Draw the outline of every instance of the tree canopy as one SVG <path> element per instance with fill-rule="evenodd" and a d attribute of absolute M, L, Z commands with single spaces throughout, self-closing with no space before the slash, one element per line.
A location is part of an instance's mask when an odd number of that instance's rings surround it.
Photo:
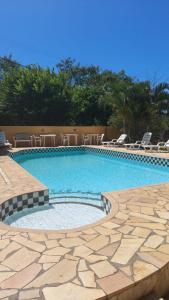
<path fill-rule="evenodd" d="M 154 85 L 149 81 L 139 81 L 129 76 L 123 71 L 116 73 L 110 70 L 102 70 L 97 66 L 82 66 L 70 58 L 62 59 L 53 69 L 43 68 L 38 65 L 34 65 L 22 66 L 10 56 L 0 57 L 0 125 L 111 125 L 123 132 L 127 132 L 129 136 L 134 138 L 139 136 L 148 130 L 152 131 L 154 135 L 162 139 L 168 133 L 169 123 L 169 85 L 166 81 Z"/>

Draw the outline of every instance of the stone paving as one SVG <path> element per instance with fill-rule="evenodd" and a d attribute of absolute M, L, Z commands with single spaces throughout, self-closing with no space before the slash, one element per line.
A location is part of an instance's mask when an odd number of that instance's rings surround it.
<path fill-rule="evenodd" d="M 112 204 L 112 210 L 109 215 L 98 222 L 75 230 L 59 231 L 48 231 L 15 229 L 1 223 L 0 228 L 0 299 L 9 300 L 17 299 L 22 300 L 28 299 L 63 300 L 92 300 L 96 299 L 127 300 L 137 299 L 151 292 L 156 293 L 159 297 L 164 295 L 168 290 L 169 270 L 169 184 L 159 184 L 145 187 L 107 193 L 103 194 Z M 28 191 L 46 188 L 8 157 L 0 157 L 0 202 L 4 201 L 14 194 L 20 194 Z"/>

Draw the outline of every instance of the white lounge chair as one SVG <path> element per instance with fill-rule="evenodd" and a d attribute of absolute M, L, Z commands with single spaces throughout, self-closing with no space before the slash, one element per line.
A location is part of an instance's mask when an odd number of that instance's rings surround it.
<path fill-rule="evenodd" d="M 6 137 L 4 132 L 2 130 L 0 133 L 0 148 L 7 147 L 7 148 L 11 148 L 12 146 L 12 144 L 8 142 L 10 141 L 6 140 Z"/>
<path fill-rule="evenodd" d="M 25 143 L 32 147 L 33 145 L 33 140 L 32 136 L 28 135 L 30 134 L 24 133 L 16 133 L 14 137 L 13 136 L 14 143 L 14 147 L 16 148 L 18 143 L 21 144 L 25 144 Z"/>
<path fill-rule="evenodd" d="M 150 144 L 151 136 L 152 138 L 152 133 L 150 132 L 146 132 L 143 136 L 142 140 L 140 141 L 136 141 L 135 143 L 125 144 L 123 145 L 127 148 L 132 149 L 138 149 L 142 148 L 146 145 L 149 145 Z"/>
<path fill-rule="evenodd" d="M 127 134 L 121 134 L 119 138 L 117 139 L 113 139 L 110 141 L 106 141 L 101 143 L 102 145 L 107 146 L 118 146 L 123 145 L 127 137 Z"/>
<path fill-rule="evenodd" d="M 144 145 L 143 147 L 145 151 L 149 150 L 150 151 L 154 151 L 152 150 L 156 151 L 160 151 L 161 149 L 161 147 L 166 149 L 168 152 L 169 148 L 169 140 L 166 142 L 159 142 L 155 145 Z"/>

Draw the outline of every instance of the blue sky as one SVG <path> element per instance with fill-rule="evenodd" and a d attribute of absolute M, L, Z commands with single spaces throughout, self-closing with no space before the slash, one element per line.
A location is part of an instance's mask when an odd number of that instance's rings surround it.
<path fill-rule="evenodd" d="M 128 74 L 141 79 L 148 79 L 154 81 L 169 80 L 169 0 L 0 0 L 0 56 L 10 54 L 22 64 L 38 63 L 43 66 L 53 66 L 61 59 L 69 56 L 75 59 L 82 64 L 87 65 L 93 64 L 98 65 L 103 69 L 111 69 L 116 72 L 124 69 Z"/>

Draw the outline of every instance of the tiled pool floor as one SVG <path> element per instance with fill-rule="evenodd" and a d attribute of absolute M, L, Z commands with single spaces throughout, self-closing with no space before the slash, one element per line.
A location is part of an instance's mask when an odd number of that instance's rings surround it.
<path fill-rule="evenodd" d="M 79 228 L 75 230 L 55 231 L 14 229 L 1 224 L 0 231 L 0 299 L 17 300 L 29 299 L 62 300 L 93 300 L 97 299 L 124 300 L 133 300 L 147 294 L 153 290 L 159 297 L 164 295 L 168 288 L 169 275 L 169 185 L 168 184 L 153 185 L 135 189 L 105 193 L 105 197 L 112 203 L 112 212 L 105 218 L 95 224 Z M 15 194 L 24 193 L 32 190 L 43 189 L 42 185 L 8 157 L 0 157 L 0 167 L 9 179 L 8 184 L 0 181 L 0 198 L 1 202 Z"/>

